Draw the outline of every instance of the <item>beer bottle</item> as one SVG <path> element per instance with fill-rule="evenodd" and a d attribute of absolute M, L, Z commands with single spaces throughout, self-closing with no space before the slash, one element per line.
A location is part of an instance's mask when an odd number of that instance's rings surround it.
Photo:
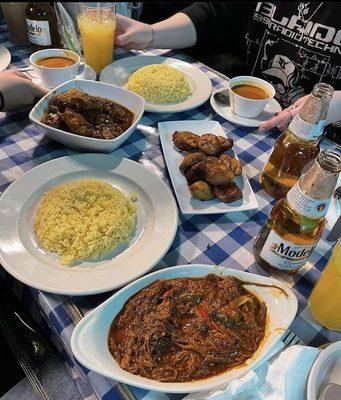
<path fill-rule="evenodd" d="M 298 180 L 302 173 L 306 172 L 313 162 L 319 153 L 320 149 L 319 144 L 319 139 L 323 132 L 325 120 L 327 116 L 330 101 L 335 90 L 330 85 L 323 83 L 319 83 L 314 86 L 312 93 L 288 127 L 287 131 L 280 135 L 275 144 L 268 161 L 264 167 L 260 177 L 260 181 L 264 190 L 273 197 L 279 199 L 285 196 L 289 190 Z"/>
<path fill-rule="evenodd" d="M 324 231 L 325 223 L 325 216 L 341 170 L 341 152 L 332 149 L 321 152 L 311 167 L 289 191 L 286 197 L 277 201 L 272 209 L 268 218 L 255 240 L 254 245 L 254 255 L 259 265 L 268 272 L 274 272 L 278 274 L 293 274 L 303 267 Z"/>
<path fill-rule="evenodd" d="M 26 18 L 28 33 L 28 38 L 30 43 L 35 50 L 39 50 L 49 48 L 60 48 L 60 38 L 58 30 L 55 9 L 47 2 L 29 2 L 26 9 Z"/>

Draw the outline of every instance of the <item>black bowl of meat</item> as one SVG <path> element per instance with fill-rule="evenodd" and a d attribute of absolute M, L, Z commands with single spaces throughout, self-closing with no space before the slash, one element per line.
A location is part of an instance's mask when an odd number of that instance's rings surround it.
<path fill-rule="evenodd" d="M 122 289 L 96 309 L 87 315 L 77 326 L 72 337 L 72 348 L 75 356 L 85 366 L 107 377 L 142 388 L 164 392 L 184 393 L 213 389 L 241 376 L 261 360 L 271 348 L 278 341 L 292 321 L 297 311 L 297 300 L 292 291 L 284 284 L 274 279 L 219 267 L 198 265 L 189 265 L 178 267 L 168 268 L 143 277 Z"/>
<path fill-rule="evenodd" d="M 30 113 L 30 119 L 36 127 L 49 137 L 67 146 L 86 151 L 110 152 L 122 144 L 132 133 L 143 114 L 145 102 L 143 98 L 127 90 L 110 85 L 94 81 L 74 80 L 65 83 L 49 93 L 37 103 Z"/>

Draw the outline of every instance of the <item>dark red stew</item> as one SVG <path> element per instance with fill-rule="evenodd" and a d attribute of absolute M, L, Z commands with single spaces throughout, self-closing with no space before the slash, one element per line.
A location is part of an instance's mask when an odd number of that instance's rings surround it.
<path fill-rule="evenodd" d="M 108 343 L 111 354 L 123 369 L 137 375 L 164 382 L 183 382 L 201 379 L 217 375 L 242 364 L 254 354 L 265 335 L 267 307 L 253 294 L 243 287 L 243 282 L 233 277 L 223 277 L 211 274 L 201 278 L 182 278 L 157 281 L 140 291 L 128 300 L 121 311 L 113 321 L 109 332 Z"/>

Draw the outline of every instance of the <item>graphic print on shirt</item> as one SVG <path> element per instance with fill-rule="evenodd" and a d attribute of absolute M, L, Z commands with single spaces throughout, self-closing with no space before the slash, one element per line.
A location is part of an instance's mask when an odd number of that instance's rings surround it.
<path fill-rule="evenodd" d="M 333 80 L 341 79 L 341 30 L 313 21 L 319 19 L 317 15 L 323 4 L 319 2 L 301 3 L 285 15 L 279 15 L 276 4 L 265 2 L 258 2 L 253 17 L 255 28 L 246 35 L 247 47 L 247 57 L 252 68 L 252 75 L 258 76 L 272 83 L 276 90 L 276 98 L 285 107 L 290 105 L 303 95 L 311 90 L 315 83 L 325 81 L 333 84 Z M 339 61 L 336 66 L 332 63 L 330 55 Z M 261 33 L 260 26 L 266 29 Z M 298 82 L 305 83 L 303 86 Z"/>

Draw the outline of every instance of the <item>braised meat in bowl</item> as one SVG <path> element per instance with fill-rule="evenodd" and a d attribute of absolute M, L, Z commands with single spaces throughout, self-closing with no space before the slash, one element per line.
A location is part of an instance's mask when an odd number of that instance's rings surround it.
<path fill-rule="evenodd" d="M 255 354 L 265 336 L 267 316 L 266 304 L 244 287 L 242 281 L 235 277 L 224 277 L 213 274 L 198 278 L 183 278 L 158 280 L 141 290 L 129 299 L 112 323 L 109 334 L 108 343 L 110 352 L 121 368 L 131 373 L 162 382 L 187 382 L 215 376 L 243 364 Z"/>

